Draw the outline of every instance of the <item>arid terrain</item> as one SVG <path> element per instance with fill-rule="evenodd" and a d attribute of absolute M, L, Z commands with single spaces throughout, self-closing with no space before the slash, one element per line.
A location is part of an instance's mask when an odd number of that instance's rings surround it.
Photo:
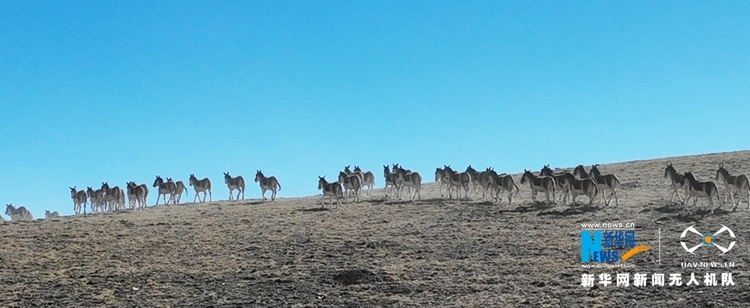
<path fill-rule="evenodd" d="M 440 197 L 436 183 L 424 184 L 421 202 L 386 201 L 380 188 L 359 203 L 347 203 L 339 208 L 320 207 L 320 196 L 280 199 L 275 202 L 261 202 L 257 199 L 155 207 L 139 212 L 131 211 L 25 222 L 0 223 L 0 307 L 71 306 L 142 307 L 238 307 L 255 306 L 306 307 L 327 306 L 350 307 L 433 306 L 476 307 L 532 306 L 536 307 L 631 306 L 741 307 L 750 302 L 750 282 L 747 274 L 750 212 L 746 198 L 734 212 L 729 202 L 709 215 L 705 198 L 699 200 L 697 208 L 670 201 L 671 187 L 664 175 L 665 164 L 670 161 L 679 172 L 693 171 L 700 180 L 712 179 L 720 162 L 733 174 L 750 174 L 750 151 L 745 151 L 600 165 L 601 172 L 617 174 L 622 184 L 619 206 L 596 203 L 590 207 L 532 203 L 528 185 L 520 185 L 520 175 L 513 175 L 521 190 L 510 206 L 505 199 L 497 205 L 471 193 L 470 200 L 458 201 Z M 636 243 L 653 245 L 651 249 L 624 262 L 635 266 L 628 269 L 583 269 L 580 264 L 580 224 L 601 222 L 636 223 Z M 716 232 L 723 224 L 736 232 L 736 247 L 722 256 L 712 246 L 690 255 L 680 246 L 680 233 L 691 225 L 703 232 Z M 581 274 L 615 273 L 631 272 L 630 286 L 581 286 Z M 681 261 L 735 261 L 734 269 L 680 268 Z M 682 273 L 683 286 L 651 286 L 652 273 Z M 703 274 L 732 272 L 735 286 L 704 286 Z M 648 273 L 648 286 L 634 287 L 632 273 Z M 696 272 L 700 286 L 685 286 L 691 272 Z M 259 196 L 257 187 L 248 184 L 247 196 Z M 434 170 L 419 170 L 426 180 L 432 180 Z M 377 177 L 376 186 L 382 187 L 382 176 Z M 538 173 L 541 166 L 527 166 Z M 577 201 L 588 202 L 583 195 Z"/>

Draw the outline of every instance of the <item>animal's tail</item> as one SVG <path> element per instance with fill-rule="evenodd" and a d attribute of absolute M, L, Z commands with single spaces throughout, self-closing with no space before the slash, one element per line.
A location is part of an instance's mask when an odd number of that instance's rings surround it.
<path fill-rule="evenodd" d="M 277 185 L 279 186 L 278 190 L 280 191 L 281 190 L 281 186 L 280 182 L 277 181 Z"/>

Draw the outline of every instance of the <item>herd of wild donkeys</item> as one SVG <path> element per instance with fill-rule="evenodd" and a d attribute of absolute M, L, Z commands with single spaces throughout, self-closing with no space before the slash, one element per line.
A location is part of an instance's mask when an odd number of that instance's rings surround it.
<path fill-rule="evenodd" d="M 532 201 L 536 201 L 536 195 L 540 192 L 545 194 L 547 203 L 556 203 L 556 192 L 562 193 L 563 204 L 567 204 L 569 195 L 575 207 L 577 197 L 583 195 L 588 197 L 590 206 L 600 195 L 605 205 L 609 205 L 613 198 L 619 206 L 617 192 L 621 186 L 618 178 L 613 174 L 602 174 L 594 164 L 587 173 L 583 165 L 578 165 L 571 173 L 566 170 L 556 173 L 545 164 L 538 176 L 525 169 L 519 183 L 529 185 L 532 195 Z M 447 190 L 448 197 L 452 199 L 454 188 L 460 202 L 462 189 L 466 199 L 472 185 L 477 196 L 482 189 L 482 198 L 486 198 L 488 193 L 494 201 L 501 202 L 503 193 L 508 192 L 508 204 L 512 203 L 512 196 L 520 191 L 512 176 L 504 173 L 498 174 L 490 167 L 479 173 L 470 164 L 464 172 L 457 172 L 447 166 L 435 170 L 435 180 L 439 185 L 441 197 L 446 196 L 442 191 Z M 129 209 L 142 209 L 146 207 L 146 199 L 149 193 L 148 185 L 126 182 L 127 193 L 117 186 L 111 187 L 105 181 L 97 191 L 88 186 L 87 191 L 70 188 L 76 215 L 86 214 L 86 203 L 90 203 L 91 213 L 125 210 L 125 196 L 129 201 Z M 325 206 L 325 197 L 329 197 L 329 202 L 332 206 L 334 197 L 339 206 L 353 196 L 355 202 L 360 201 L 360 191 L 366 189 L 368 195 L 372 194 L 375 178 L 372 172 L 363 172 L 357 165 L 353 171 L 347 166 L 339 174 L 336 182 L 328 182 L 324 176 L 318 176 L 318 189 L 323 191 L 321 206 Z M 698 197 L 707 198 L 713 215 L 714 209 L 713 197 L 720 201 L 718 186 L 712 181 L 698 181 L 692 172 L 678 173 L 671 163 L 666 165 L 664 177 L 670 180 L 673 191 L 670 202 L 674 201 L 675 196 L 685 205 L 692 196 L 696 205 Z M 395 198 L 402 199 L 405 188 L 412 201 L 420 196 L 422 178 L 420 174 L 393 164 L 391 168 L 384 164 L 385 195 L 388 199 L 388 188 L 396 191 Z M 733 177 L 721 164 L 716 172 L 715 180 L 722 181 L 725 187 L 724 203 L 730 196 L 734 207 L 741 203 L 743 194 L 747 196 L 750 209 L 750 182 L 744 173 Z M 153 185 L 158 194 L 156 204 L 162 199 L 165 204 L 179 204 L 183 192 L 188 193 L 183 181 L 174 182 L 170 177 L 165 181 L 157 175 Z M 254 180 L 260 184 L 263 200 L 267 200 L 265 192 L 271 190 L 271 201 L 276 200 L 276 195 L 281 186 L 275 176 L 267 177 L 258 169 Z M 191 173 L 189 181 L 195 192 L 194 201 L 205 202 L 206 196 L 212 201 L 211 182 L 208 178 L 199 180 Z M 233 200 L 233 191 L 238 190 L 236 199 L 244 198 L 245 182 L 242 176 L 232 177 L 225 171 L 224 181 L 229 190 L 229 200 Z M 24 220 L 33 220 L 31 213 L 23 206 L 17 208 L 8 203 L 5 212 L 13 221 Z M 45 219 L 59 217 L 58 212 L 45 212 Z M 739 193 L 739 202 L 735 202 L 734 193 Z M 679 193 L 680 189 L 684 191 L 684 200 Z M 608 191 L 611 197 L 605 197 Z M 203 192 L 203 199 L 198 195 Z"/>

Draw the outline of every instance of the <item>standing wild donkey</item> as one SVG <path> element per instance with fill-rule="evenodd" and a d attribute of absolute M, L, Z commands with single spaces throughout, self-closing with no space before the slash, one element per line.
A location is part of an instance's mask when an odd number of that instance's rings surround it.
<path fill-rule="evenodd" d="M 399 185 L 399 189 L 397 193 L 399 199 L 401 199 L 401 194 L 404 187 L 411 187 L 415 188 L 415 192 L 412 196 L 410 200 L 413 201 L 417 196 L 421 201 L 421 196 L 420 192 L 422 179 L 421 175 L 417 172 L 408 172 L 404 169 L 398 166 L 394 170 L 395 174 L 396 172 L 397 183 L 402 183 L 403 186 Z"/>
<path fill-rule="evenodd" d="M 239 199 L 240 193 L 242 194 L 242 198 L 244 201 L 244 197 L 245 183 L 243 176 L 238 176 L 234 178 L 231 177 L 228 172 L 224 172 L 224 178 L 229 190 L 229 200 L 233 200 L 233 190 L 238 190 L 238 194 L 236 199 L 240 200 Z"/>
<path fill-rule="evenodd" d="M 71 197 L 74 203 L 74 211 L 76 215 L 80 215 L 81 213 L 81 207 L 83 207 L 83 212 L 85 215 L 86 211 L 87 194 L 85 190 L 77 191 L 75 186 L 73 187 L 69 187 L 71 191 Z"/>
<path fill-rule="evenodd" d="M 262 200 L 267 200 L 264 193 L 268 190 L 272 191 L 271 200 L 274 201 L 277 194 L 277 190 L 281 190 L 281 186 L 275 176 L 265 177 L 261 171 L 262 170 L 257 170 L 257 172 L 254 181 L 259 183 L 262 194 Z"/>
<path fill-rule="evenodd" d="M 117 186 L 110 188 L 107 182 L 103 182 L 101 189 L 104 193 L 105 201 L 108 205 L 108 211 L 115 211 L 124 210 L 124 205 L 125 195 L 124 191 Z"/>

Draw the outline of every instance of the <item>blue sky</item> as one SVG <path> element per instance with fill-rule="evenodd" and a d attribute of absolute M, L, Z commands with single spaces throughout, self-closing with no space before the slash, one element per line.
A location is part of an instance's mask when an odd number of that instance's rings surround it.
<path fill-rule="evenodd" d="M 461 168 L 493 166 L 497 171 L 516 172 L 545 165 L 566 166 L 749 149 L 747 118 L 750 113 L 750 3 L 741 1 L 709 2 L 623 1 L 217 1 L 1 1 L 0 8 L 0 168 L 5 182 L 0 186 L 0 202 L 27 206 L 37 218 L 47 209 L 73 213 L 68 186 L 99 186 L 103 181 L 122 186 L 130 180 L 151 185 L 156 174 L 186 181 L 190 173 L 213 180 L 215 200 L 228 198 L 221 172 L 244 176 L 248 182 L 247 197 L 259 197 L 259 189 L 252 180 L 257 169 L 278 177 L 282 185 L 280 198 L 317 194 L 317 175 L 335 176 L 345 165 L 358 165 L 377 174 L 376 187 L 382 187 L 382 164 L 400 163 L 432 181 L 434 168 L 446 164 Z"/>

